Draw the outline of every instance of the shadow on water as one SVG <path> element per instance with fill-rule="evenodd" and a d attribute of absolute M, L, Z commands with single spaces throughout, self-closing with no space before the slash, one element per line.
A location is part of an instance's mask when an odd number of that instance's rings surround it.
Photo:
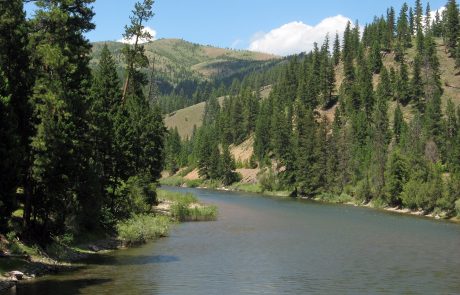
<path fill-rule="evenodd" d="M 92 286 L 106 284 L 112 282 L 112 279 L 108 279 L 69 279 L 68 280 L 50 279 L 20 283 L 15 287 L 5 294 L 12 295 L 30 294 L 34 295 L 57 294 L 67 295 L 82 294 L 81 291 L 83 289 Z"/>
<path fill-rule="evenodd" d="M 181 260 L 177 256 L 163 255 L 138 255 L 134 256 L 126 255 L 118 255 L 114 256 L 106 255 L 99 255 L 83 262 L 88 265 L 121 265 L 126 266 L 158 264 L 177 262 Z"/>

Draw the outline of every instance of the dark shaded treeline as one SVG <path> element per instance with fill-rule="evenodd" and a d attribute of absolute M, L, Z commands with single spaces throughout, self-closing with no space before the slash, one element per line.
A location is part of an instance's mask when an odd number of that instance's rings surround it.
<path fill-rule="evenodd" d="M 94 28 L 92 21 L 94 14 L 91 7 L 93 0 L 48 1 L 44 0 L 34 1 L 38 9 L 30 20 L 26 20 L 22 0 L 0 1 L 0 200 L 0 232 L 15 231 L 23 236 L 45 242 L 49 237 L 66 233 L 77 233 L 100 228 L 112 229 L 116 221 L 127 218 L 133 214 L 145 212 L 156 199 L 155 184 L 160 176 L 164 160 L 164 137 L 166 132 L 159 107 L 152 103 L 142 91 L 148 80 L 139 70 L 149 65 L 142 46 L 125 46 L 124 51 L 129 79 L 126 90 L 126 96 L 122 99 L 121 84 L 112 58 L 107 48 L 103 49 L 99 65 L 92 73 L 89 67 L 91 45 L 83 35 Z M 128 38 L 142 36 L 142 22 L 152 17 L 152 0 L 147 0 L 137 3 L 125 34 Z M 23 218 L 12 217 L 11 213 L 19 208 L 23 209 Z"/>

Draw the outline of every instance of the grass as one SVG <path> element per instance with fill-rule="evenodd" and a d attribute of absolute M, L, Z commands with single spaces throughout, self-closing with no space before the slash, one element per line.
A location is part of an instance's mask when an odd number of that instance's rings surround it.
<path fill-rule="evenodd" d="M 193 133 L 194 127 L 199 128 L 202 124 L 203 116 L 205 108 L 205 102 L 202 102 L 191 106 L 177 111 L 165 117 L 164 121 L 165 125 L 168 129 L 177 127 L 179 135 L 183 139 L 191 137 Z M 224 96 L 217 99 L 222 106 Z"/>
<path fill-rule="evenodd" d="M 263 191 L 263 189 L 260 184 L 256 183 L 255 184 L 243 183 L 237 183 L 233 185 L 232 184 L 231 189 L 238 191 L 253 193 L 262 193 Z"/>
<path fill-rule="evenodd" d="M 198 201 L 197 197 L 191 193 L 184 193 L 174 192 L 163 190 L 158 190 L 157 194 L 158 194 L 157 198 L 164 201 L 179 202 L 179 201 L 183 202 L 187 204 L 197 203 Z"/>
<path fill-rule="evenodd" d="M 324 202 L 342 204 L 352 202 L 354 201 L 353 197 L 347 194 L 343 193 L 339 195 L 337 194 L 328 193 L 324 193 L 315 198 L 315 200 Z"/>
<path fill-rule="evenodd" d="M 185 179 L 183 177 L 179 176 L 173 176 L 169 177 L 160 179 L 160 183 L 161 185 L 172 186 L 180 186 L 185 183 Z"/>
<path fill-rule="evenodd" d="M 184 177 L 180 176 L 170 176 L 172 177 L 163 178 L 159 181 L 161 185 L 172 186 L 180 186 L 184 185 L 187 187 L 193 188 L 201 186 L 203 184 L 203 180 L 199 179 L 185 179 Z"/>
<path fill-rule="evenodd" d="M 137 215 L 127 220 L 117 223 L 117 230 L 119 238 L 129 245 L 144 243 L 151 240 L 161 237 L 167 236 L 171 222 L 169 218 L 165 216 L 143 215 Z"/>
<path fill-rule="evenodd" d="M 172 202 L 171 209 L 171 216 L 176 220 L 181 222 L 186 221 L 209 221 L 216 220 L 218 211 L 216 206 L 210 205 L 200 204 L 196 196 L 190 193 L 170 192 L 172 191 L 158 190 L 158 200 L 168 201 Z"/>

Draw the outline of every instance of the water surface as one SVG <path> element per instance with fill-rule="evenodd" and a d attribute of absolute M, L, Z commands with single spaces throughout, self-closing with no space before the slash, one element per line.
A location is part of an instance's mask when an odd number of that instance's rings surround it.
<path fill-rule="evenodd" d="M 175 226 L 170 236 L 139 248 L 123 250 L 88 261 L 88 266 L 73 272 L 41 278 L 32 282 L 19 285 L 11 294 L 258 294 L 372 294 L 376 293 L 393 294 L 460 294 L 460 225 L 423 218 L 408 216 L 349 206 L 330 205 L 304 201 L 264 197 L 249 194 L 190 189 L 168 188 L 172 190 L 192 191 L 203 201 L 219 206 L 219 220 L 214 222 L 188 223 Z"/>

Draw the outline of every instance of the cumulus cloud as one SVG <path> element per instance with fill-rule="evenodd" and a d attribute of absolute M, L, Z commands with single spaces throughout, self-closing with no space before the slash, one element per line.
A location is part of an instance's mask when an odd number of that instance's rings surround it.
<path fill-rule="evenodd" d="M 270 53 L 280 55 L 288 55 L 303 52 L 307 52 L 314 48 L 313 47 L 315 42 L 321 44 L 328 32 L 332 40 L 336 32 L 343 33 L 347 23 L 350 19 L 341 15 L 338 15 L 333 17 L 328 17 L 315 26 L 311 26 L 300 21 L 295 21 L 285 24 L 278 28 L 276 28 L 267 33 L 257 33 L 253 36 L 248 50 Z"/>
<path fill-rule="evenodd" d="M 153 37 L 150 39 L 142 39 L 138 40 L 138 43 L 141 44 L 146 43 L 152 41 L 156 39 L 157 32 L 153 29 L 150 27 L 146 26 L 145 28 L 144 26 L 143 32 L 148 32 Z M 118 42 L 124 43 L 127 44 L 134 44 L 135 42 L 135 38 L 128 39 L 123 38 L 118 40 Z"/>
<path fill-rule="evenodd" d="M 431 21 L 433 22 L 435 19 L 436 12 L 439 12 L 440 17 L 442 18 L 443 14 L 443 12 L 447 9 L 445 8 L 447 7 L 443 6 L 438 9 L 433 11 L 431 11 L 430 16 Z"/>

